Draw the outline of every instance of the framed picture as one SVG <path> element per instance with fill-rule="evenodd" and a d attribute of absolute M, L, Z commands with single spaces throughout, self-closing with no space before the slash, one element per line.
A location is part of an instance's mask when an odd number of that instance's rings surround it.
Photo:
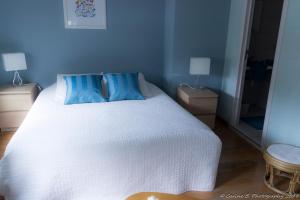
<path fill-rule="evenodd" d="M 106 0 L 63 0 L 64 8 L 64 14 L 65 28 L 82 29 L 106 29 Z"/>

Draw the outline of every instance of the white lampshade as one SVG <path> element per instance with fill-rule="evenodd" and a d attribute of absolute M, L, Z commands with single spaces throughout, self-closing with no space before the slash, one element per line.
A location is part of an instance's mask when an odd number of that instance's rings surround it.
<path fill-rule="evenodd" d="M 2 54 L 2 57 L 5 71 L 11 71 L 26 70 L 27 68 L 26 60 L 25 55 L 24 53 L 8 53 L 6 54 Z"/>
<path fill-rule="evenodd" d="M 210 73 L 210 71 L 211 59 L 206 57 L 193 57 L 191 58 L 190 59 L 190 74 L 193 75 L 209 75 Z"/>

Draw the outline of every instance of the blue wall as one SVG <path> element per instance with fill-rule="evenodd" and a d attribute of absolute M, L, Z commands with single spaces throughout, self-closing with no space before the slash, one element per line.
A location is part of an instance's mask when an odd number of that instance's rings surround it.
<path fill-rule="evenodd" d="M 282 42 L 280 50 L 278 71 L 275 80 L 274 91 L 272 97 L 270 116 L 266 134 L 264 138 L 263 144 L 267 145 L 275 143 L 285 143 L 300 146 L 300 119 L 299 115 L 300 111 L 300 85 L 299 81 L 300 75 L 300 25 L 299 21 L 300 17 L 300 0 L 288 0 L 288 6 L 287 15 L 284 28 Z"/>
<path fill-rule="evenodd" d="M 227 122 L 232 123 L 233 111 L 233 107 L 236 100 L 235 98 L 237 89 L 237 79 L 240 67 L 241 51 L 242 47 L 244 26 L 246 18 L 247 1 L 241 0 L 231 0 L 230 14 L 229 17 L 228 29 L 226 46 L 225 61 L 223 72 L 223 76 L 219 106 L 218 112 L 221 117 Z"/>
<path fill-rule="evenodd" d="M 72 30 L 64 28 L 63 4 L 62 0 L 50 0 L 46 1 L 36 0 L 10 0 L 8 1 L 2 1 L 0 7 L 0 53 L 13 52 L 25 52 L 28 56 L 28 61 L 29 69 L 25 72 L 21 72 L 27 80 L 38 82 L 45 86 L 52 84 L 55 80 L 57 73 L 79 73 L 109 71 L 139 71 L 144 72 L 147 78 L 159 85 L 162 85 L 163 63 L 164 5 L 164 0 L 107 0 L 108 30 Z M 11 80 L 13 74 L 2 71 L 4 67 L 0 66 L 0 83 L 5 83 Z"/>
<path fill-rule="evenodd" d="M 165 80 L 164 84 L 165 88 L 169 94 L 174 95 L 176 91 L 176 87 L 183 82 L 194 84 L 196 77 L 189 75 L 189 65 L 190 57 L 212 57 L 212 68 L 210 76 L 202 76 L 200 82 L 201 86 L 206 86 L 214 89 L 219 90 L 221 86 L 225 49 L 229 11 L 230 5 L 230 0 L 166 0 L 165 31 L 165 69 L 164 74 Z"/>
<path fill-rule="evenodd" d="M 165 24 L 164 29 L 165 27 L 164 34 L 164 88 L 168 88 L 168 83 L 167 79 L 171 69 L 172 69 L 173 59 L 174 40 L 175 30 L 175 25 L 176 17 L 175 19 L 176 13 L 176 0 L 166 0 L 165 9 Z"/>

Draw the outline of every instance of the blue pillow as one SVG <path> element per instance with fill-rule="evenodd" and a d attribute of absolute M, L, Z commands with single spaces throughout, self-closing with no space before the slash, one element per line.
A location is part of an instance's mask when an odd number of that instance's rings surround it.
<path fill-rule="evenodd" d="M 138 73 L 118 73 L 112 74 L 114 73 L 108 73 L 110 74 L 105 74 L 104 76 L 107 82 L 108 100 L 110 101 L 131 100 L 143 100 L 145 99 L 141 92 L 139 88 Z"/>
<path fill-rule="evenodd" d="M 102 77 L 101 75 L 72 75 L 68 76 L 63 77 L 66 83 L 67 89 L 66 96 L 64 104 L 67 105 L 73 104 L 90 103 L 106 102 L 106 100 L 102 95 L 101 91 L 102 91 L 101 83 Z"/>

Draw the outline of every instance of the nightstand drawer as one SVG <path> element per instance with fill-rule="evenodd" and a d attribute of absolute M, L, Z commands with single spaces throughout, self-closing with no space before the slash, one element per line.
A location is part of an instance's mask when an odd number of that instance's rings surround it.
<path fill-rule="evenodd" d="M 0 112 L 17 111 L 26 111 L 30 109 L 33 103 L 34 99 L 33 95 L 31 94 L 11 94 L 7 95 L 0 95 Z"/>
<path fill-rule="evenodd" d="M 211 114 L 215 114 L 216 112 L 218 100 L 217 98 L 200 98 L 202 99 L 192 98 L 194 99 L 190 99 L 188 104 L 180 99 L 179 100 L 181 105 L 187 109 L 190 112 L 195 115 Z"/>
<path fill-rule="evenodd" d="M 218 99 L 216 98 L 191 98 L 190 101 L 189 105 L 192 109 L 192 111 L 191 112 L 196 115 L 200 114 L 215 114 L 216 112 Z"/>
<path fill-rule="evenodd" d="M 212 129 L 216 128 L 215 127 L 215 120 L 216 116 L 214 115 L 197 115 L 196 117 L 201 121 L 207 125 Z"/>
<path fill-rule="evenodd" d="M 37 96 L 38 92 L 37 84 L 33 83 L 29 84 L 28 84 L 20 86 L 13 86 L 9 85 L 3 86 L 0 87 L 0 127 L 1 131 L 4 129 L 18 128 L 20 126 L 24 119 L 27 113 L 30 109 L 34 101 Z"/>
<path fill-rule="evenodd" d="M 0 127 L 3 128 L 15 128 L 20 126 L 24 119 L 28 111 L 17 111 L 15 112 L 4 112 L 0 113 Z"/>

